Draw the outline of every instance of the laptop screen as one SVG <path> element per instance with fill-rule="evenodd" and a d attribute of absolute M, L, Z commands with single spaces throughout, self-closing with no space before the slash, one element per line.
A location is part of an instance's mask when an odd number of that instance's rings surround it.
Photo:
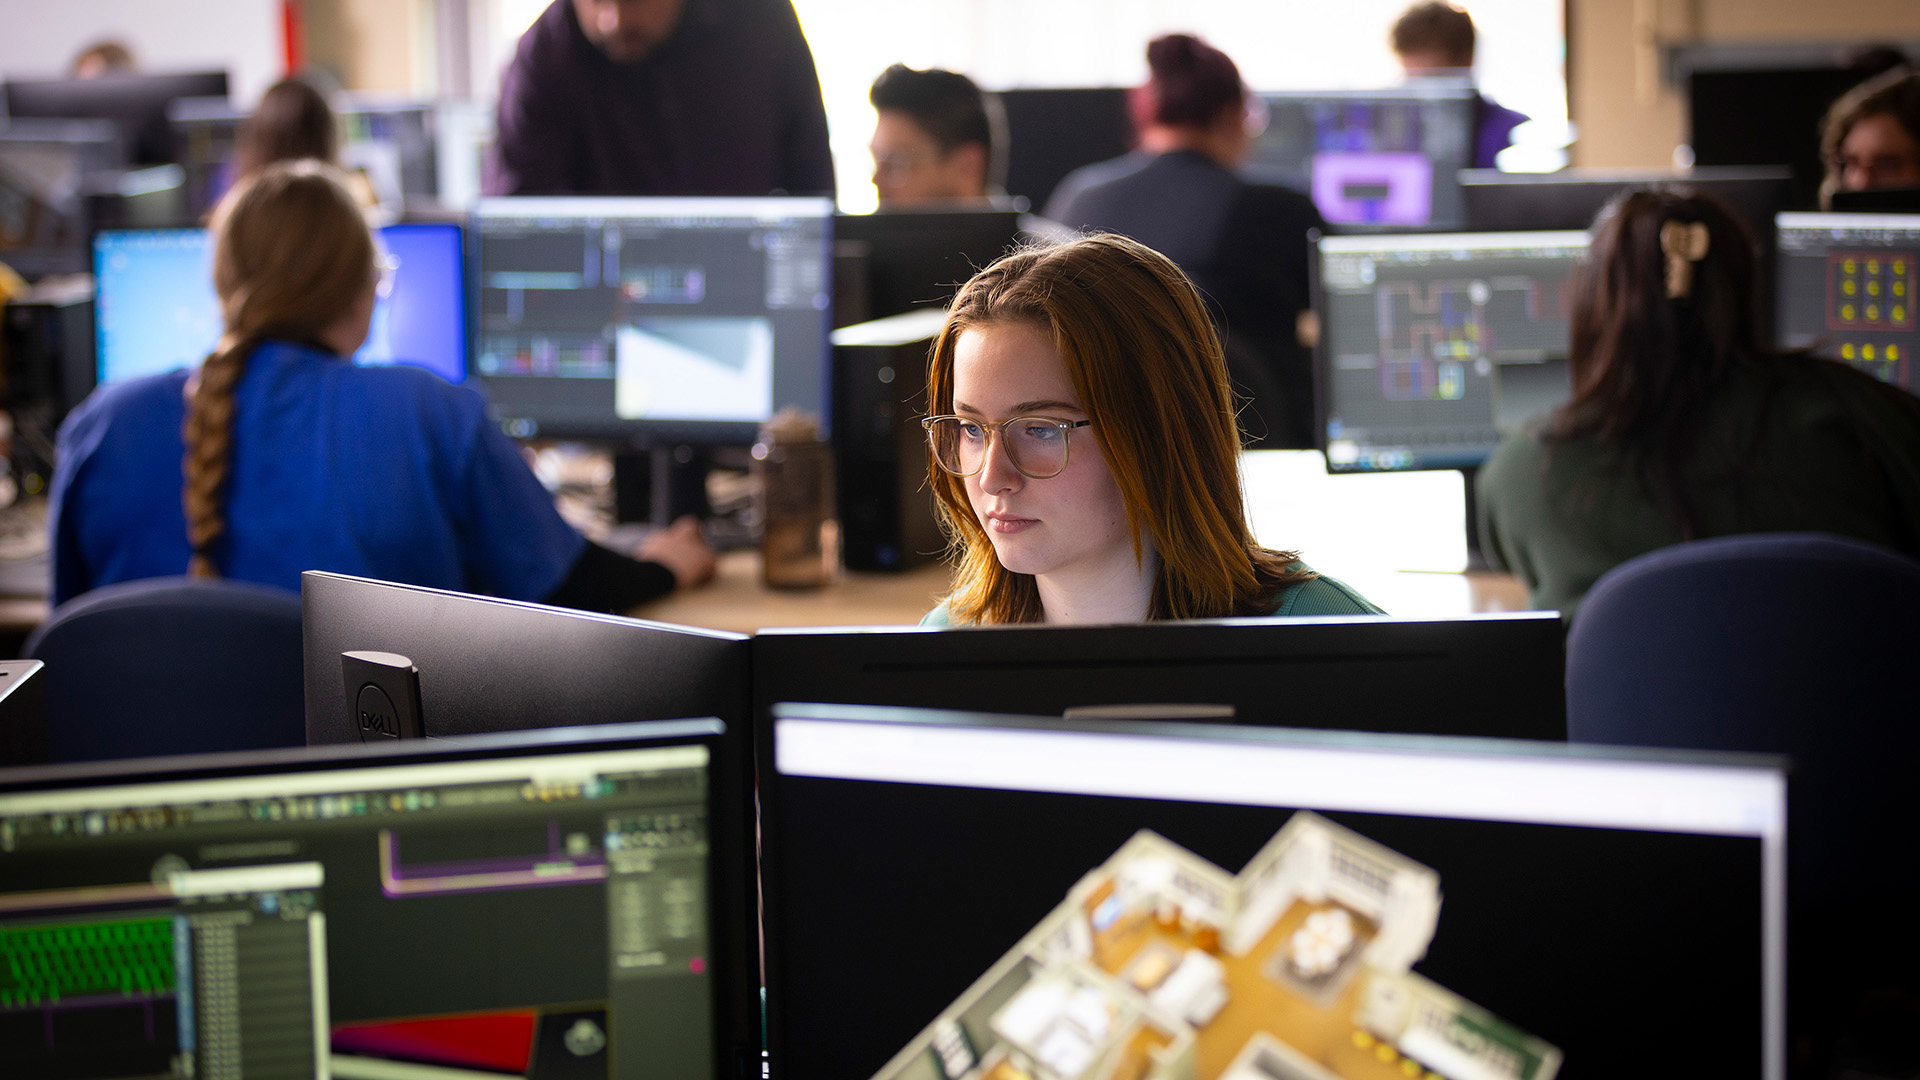
<path fill-rule="evenodd" d="M 774 731 L 775 776 L 767 799 L 769 1003 L 776 1075 L 932 1080 L 979 1076 L 1175 1075 L 1253 1080 L 1341 1077 L 1565 1077 L 1633 1075 L 1652 1061 L 1673 1072 L 1782 1076 L 1784 781 L 1775 765 L 1699 758 L 1644 760 L 1527 743 L 1119 724 L 1070 728 L 1059 722 L 834 706 L 782 706 Z M 1712 994 L 1679 972 L 1711 973 Z"/>
<path fill-rule="evenodd" d="M 598 1076 L 715 1076 L 723 1053 L 714 1012 L 725 982 L 714 951 L 731 938 L 713 917 L 709 852 L 730 845 L 728 827 L 710 819 L 708 760 L 721 727 L 716 721 L 677 721 L 395 747 L 147 761 L 78 784 L 0 791 L 0 949 L 0 1075 L 257 1077 L 526 1075 L 537 1061 L 563 1060 Z"/>

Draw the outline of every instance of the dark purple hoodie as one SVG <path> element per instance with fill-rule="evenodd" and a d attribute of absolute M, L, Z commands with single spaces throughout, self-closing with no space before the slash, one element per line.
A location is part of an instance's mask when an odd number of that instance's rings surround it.
<path fill-rule="evenodd" d="M 672 35 L 636 64 L 613 62 L 583 35 L 571 0 L 555 0 L 523 36 L 501 83 L 497 140 L 485 184 L 488 194 L 831 194 L 835 188 L 824 110 L 812 55 L 789 0 L 689 0 Z"/>

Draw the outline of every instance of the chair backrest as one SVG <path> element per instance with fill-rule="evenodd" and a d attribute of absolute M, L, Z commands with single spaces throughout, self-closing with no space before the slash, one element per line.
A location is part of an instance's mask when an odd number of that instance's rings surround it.
<path fill-rule="evenodd" d="M 1920 956 L 1920 927 L 1897 905 L 1920 886 L 1912 845 L 1920 823 L 1912 773 L 1920 751 L 1920 562 L 1862 542 L 1817 534 L 1772 534 L 1728 537 L 1678 545 L 1631 560 L 1603 576 L 1585 598 L 1570 632 L 1567 669 L 1569 741 L 1781 753 L 1792 757 L 1788 861 L 1797 985 L 1826 967 L 1828 986 L 1845 985 L 1848 956 L 1909 981 Z"/>
<path fill-rule="evenodd" d="M 259 583 L 160 577 L 95 589 L 61 606 L 26 642 L 24 653 L 45 662 L 47 745 L 52 762 L 304 745 L 305 739 L 300 597 Z"/>

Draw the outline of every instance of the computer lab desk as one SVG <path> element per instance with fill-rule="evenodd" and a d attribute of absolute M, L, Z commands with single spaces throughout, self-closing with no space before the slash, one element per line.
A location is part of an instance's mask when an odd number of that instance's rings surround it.
<path fill-rule="evenodd" d="M 764 627 L 915 624 L 947 592 L 950 580 L 948 566 L 936 562 L 895 573 L 840 573 L 826 585 L 813 589 L 773 589 L 762 584 L 759 552 L 748 550 L 721 555 L 715 580 L 702 588 L 680 592 L 627 612 L 637 618 L 744 633 Z M 1348 575 L 1346 581 L 1391 614 L 1442 618 L 1477 612 L 1515 611 L 1528 609 L 1525 586 L 1508 574 L 1482 571 L 1461 574 L 1388 571 L 1370 575 Z"/>

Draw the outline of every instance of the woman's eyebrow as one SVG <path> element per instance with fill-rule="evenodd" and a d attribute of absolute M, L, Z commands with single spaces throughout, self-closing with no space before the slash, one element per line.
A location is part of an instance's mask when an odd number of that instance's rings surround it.
<path fill-rule="evenodd" d="M 1080 406 L 1061 400 L 1048 399 L 1022 402 L 1013 406 L 1008 416 L 1020 416 L 1033 415 L 1040 410 L 1065 410 L 1075 412 L 1085 412 Z M 984 412 L 970 405 L 956 401 L 953 406 L 956 413 L 964 413 L 982 417 L 987 416 Z"/>

